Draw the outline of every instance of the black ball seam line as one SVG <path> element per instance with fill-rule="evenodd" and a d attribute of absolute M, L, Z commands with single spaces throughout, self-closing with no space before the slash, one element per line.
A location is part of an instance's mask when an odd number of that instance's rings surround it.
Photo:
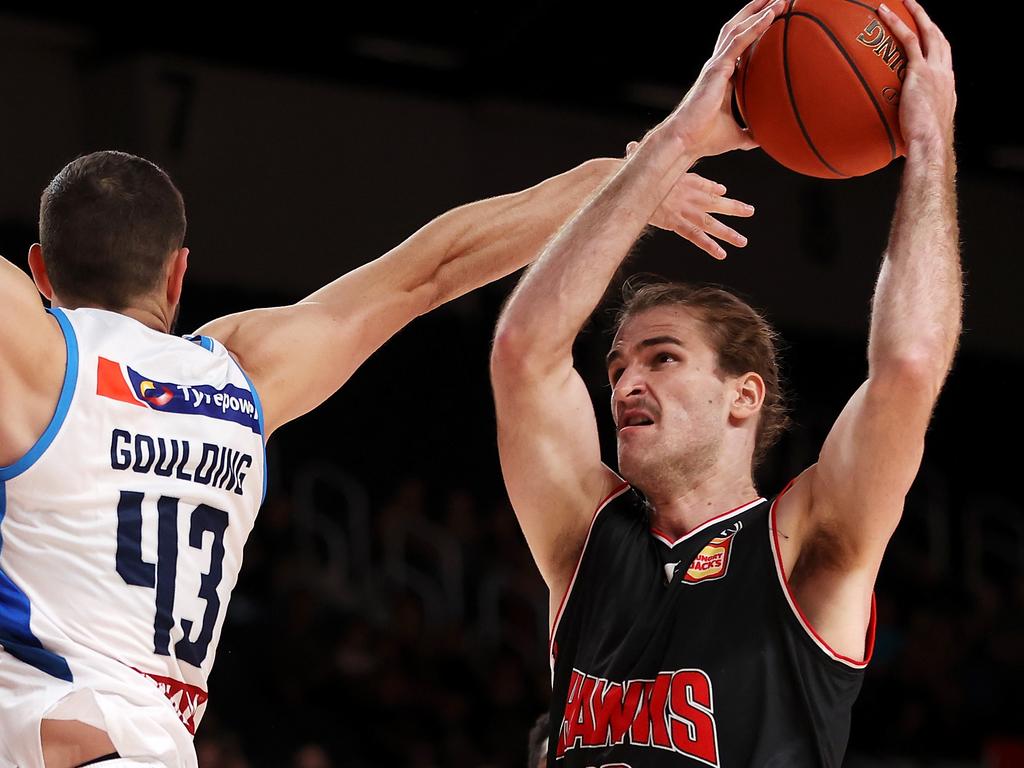
<path fill-rule="evenodd" d="M 806 143 L 823 166 L 840 178 L 849 178 L 848 174 L 841 173 L 829 163 L 825 159 L 814 143 L 803 121 L 795 99 L 790 72 L 788 57 L 788 43 L 790 20 L 797 13 L 792 10 L 797 0 L 791 0 L 788 11 L 780 18 L 784 19 L 784 25 L 782 46 L 783 50 L 783 67 L 788 95 L 795 119 L 804 137 Z"/>
<path fill-rule="evenodd" d="M 894 135 L 890 126 L 879 103 L 866 80 L 857 66 L 856 63 L 843 46 L 840 40 L 824 22 L 807 12 L 790 12 L 787 16 L 799 16 L 809 19 L 818 25 L 828 35 L 854 72 L 872 103 L 885 131 L 890 147 L 890 162 L 897 157 Z"/>

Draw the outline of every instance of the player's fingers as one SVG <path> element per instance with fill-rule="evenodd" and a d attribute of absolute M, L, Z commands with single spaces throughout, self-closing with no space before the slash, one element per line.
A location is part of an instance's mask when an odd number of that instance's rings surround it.
<path fill-rule="evenodd" d="M 899 41 L 907 55 L 909 64 L 913 65 L 922 61 L 924 58 L 919 37 L 901 18 L 886 5 L 882 4 L 878 7 L 882 19 Z"/>
<path fill-rule="evenodd" d="M 707 209 L 709 212 L 722 214 L 730 216 L 748 218 L 754 215 L 755 211 L 754 207 L 747 203 L 734 199 L 719 196 Z"/>
<path fill-rule="evenodd" d="M 689 172 L 684 175 L 682 182 L 687 189 L 698 191 L 709 203 L 726 192 L 726 187 L 719 183 L 705 178 L 696 173 Z"/>
<path fill-rule="evenodd" d="M 949 44 L 942 32 L 919 3 L 914 0 L 904 0 L 904 4 L 913 17 L 918 29 L 924 55 L 929 57 L 936 56 L 945 59 L 948 55 Z"/>
<path fill-rule="evenodd" d="M 747 243 L 747 238 L 732 228 L 716 219 L 707 212 L 703 218 L 702 225 L 705 232 L 717 239 L 728 243 L 738 247 L 744 247 Z"/>
<path fill-rule="evenodd" d="M 719 45 L 736 27 L 741 25 L 749 18 L 763 11 L 774 0 L 752 0 L 745 5 L 722 27 L 718 40 Z"/>
<path fill-rule="evenodd" d="M 721 246 L 696 225 L 691 222 L 686 222 L 673 228 L 676 233 L 706 252 L 714 258 L 720 260 L 725 259 L 727 254 Z"/>
<path fill-rule="evenodd" d="M 715 63 L 721 68 L 728 71 L 730 77 L 741 54 L 769 27 L 783 7 L 783 0 L 776 0 L 771 5 L 735 29 L 733 33 L 723 41 L 723 47 L 714 56 Z"/>

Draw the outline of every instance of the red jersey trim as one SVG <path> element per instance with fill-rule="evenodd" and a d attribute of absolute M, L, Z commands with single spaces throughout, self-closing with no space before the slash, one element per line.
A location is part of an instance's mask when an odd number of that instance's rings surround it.
<path fill-rule="evenodd" d="M 202 708 L 206 705 L 208 698 L 208 693 L 199 687 L 187 684 L 172 678 L 145 672 L 136 668 L 131 668 L 153 682 L 164 695 L 187 730 L 194 736 L 197 728 L 196 718 Z"/>
<path fill-rule="evenodd" d="M 875 595 L 872 591 L 870 617 L 865 640 L 865 658 L 861 660 L 854 659 L 838 653 L 825 642 L 813 627 L 797 603 L 790 589 L 783 564 L 779 547 L 776 520 L 776 507 L 778 502 L 794 483 L 795 479 L 788 483 L 778 495 L 772 504 L 769 515 L 769 532 L 772 552 L 778 578 L 786 599 L 798 621 L 811 639 L 829 658 L 855 669 L 864 669 L 869 663 L 874 651 L 877 618 Z"/>
<path fill-rule="evenodd" d="M 549 656 L 552 672 L 554 672 L 554 654 L 553 650 L 554 640 L 561 617 L 576 580 L 593 528 L 599 514 L 608 504 L 631 487 L 625 480 L 619 487 L 614 490 L 598 505 L 592 518 L 584 544 L 576 564 L 575 570 L 552 623 L 549 641 Z"/>
<path fill-rule="evenodd" d="M 650 530 L 651 534 L 660 541 L 671 548 L 703 531 L 707 528 L 729 517 L 737 515 L 742 513 L 765 501 L 764 496 L 759 498 L 709 519 L 695 528 L 689 531 L 679 538 L 673 541 L 664 533 L 653 527 Z"/>

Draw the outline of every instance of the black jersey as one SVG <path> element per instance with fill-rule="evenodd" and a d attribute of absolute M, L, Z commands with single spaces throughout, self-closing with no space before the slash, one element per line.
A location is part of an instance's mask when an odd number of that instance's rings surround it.
<path fill-rule="evenodd" d="M 712 519 L 674 542 L 652 528 L 642 497 L 625 485 L 598 508 L 574 576 L 555 621 L 551 647 L 553 679 L 549 765 L 563 767 L 721 766 L 728 768 L 840 766 L 848 738 L 851 707 L 860 690 L 865 663 L 839 656 L 817 637 L 789 593 L 779 557 L 773 522 L 774 505 L 762 498 Z M 867 657 L 874 641 L 873 605 Z"/>

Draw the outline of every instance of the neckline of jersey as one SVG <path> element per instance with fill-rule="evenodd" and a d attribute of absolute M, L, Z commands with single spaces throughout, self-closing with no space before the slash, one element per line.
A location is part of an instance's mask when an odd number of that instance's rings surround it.
<path fill-rule="evenodd" d="M 733 509 L 713 517 L 674 540 L 670 539 L 668 535 L 651 526 L 649 531 L 656 539 L 670 548 L 674 547 L 701 532 L 710 526 L 726 519 L 740 514 L 766 501 L 765 497 L 759 497 L 753 500 Z"/>
<path fill-rule="evenodd" d="M 150 326 L 138 319 L 122 312 L 98 307 L 90 307 L 84 306 L 71 310 L 60 308 L 65 312 L 77 312 L 82 311 L 100 313 L 104 315 L 112 316 L 129 321 L 143 329 L 162 336 L 169 336 L 173 338 L 184 338 L 174 333 L 159 330 Z"/>

